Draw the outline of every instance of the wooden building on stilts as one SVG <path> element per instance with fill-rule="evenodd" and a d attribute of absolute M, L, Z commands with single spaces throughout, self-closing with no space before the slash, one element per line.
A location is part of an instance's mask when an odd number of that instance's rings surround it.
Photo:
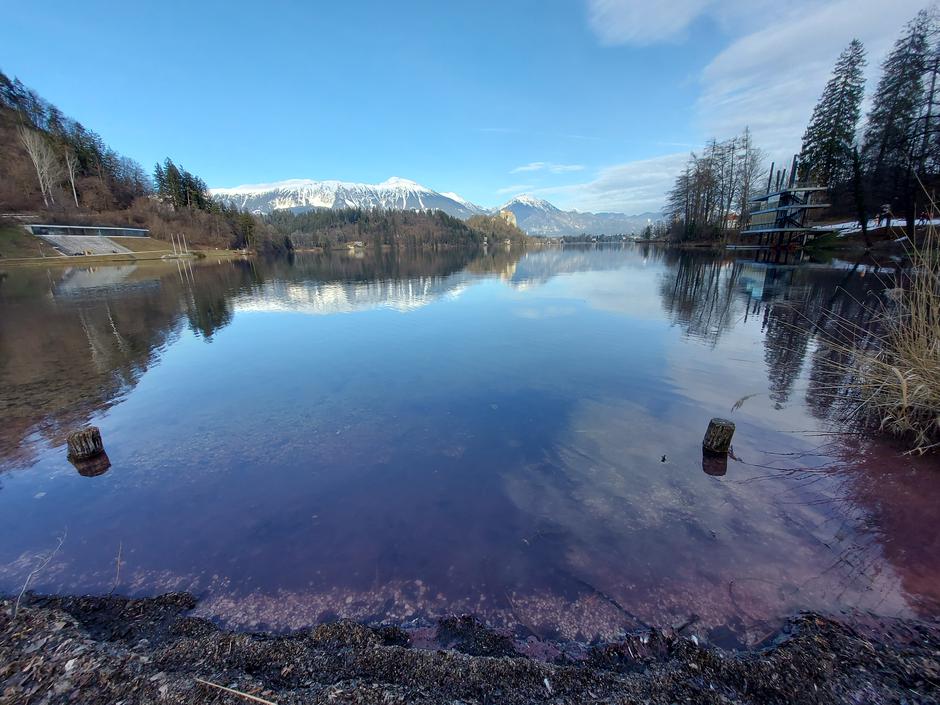
<path fill-rule="evenodd" d="M 830 204 L 815 202 L 818 195 L 825 194 L 826 188 L 822 186 L 796 183 L 797 159 L 795 155 L 788 176 L 786 169 L 775 172 L 772 163 L 766 193 L 750 199 L 753 209 L 749 214 L 747 224 L 740 234 L 747 243 L 760 248 L 787 249 L 802 248 L 815 236 L 829 231 L 823 228 L 807 226 L 807 217 L 811 211 L 828 208 Z"/>

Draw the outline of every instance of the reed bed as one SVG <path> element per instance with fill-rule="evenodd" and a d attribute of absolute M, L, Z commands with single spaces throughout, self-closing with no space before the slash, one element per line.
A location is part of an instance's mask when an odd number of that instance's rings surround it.
<path fill-rule="evenodd" d="M 903 439 L 911 452 L 920 454 L 940 448 L 940 234 L 935 226 L 929 225 L 920 244 L 908 243 L 909 266 L 899 271 L 876 304 L 865 304 L 869 314 L 864 322 L 831 316 L 828 333 L 823 342 L 833 352 L 825 358 L 837 382 L 828 392 L 842 400 L 850 415 L 872 423 L 880 429 Z"/>

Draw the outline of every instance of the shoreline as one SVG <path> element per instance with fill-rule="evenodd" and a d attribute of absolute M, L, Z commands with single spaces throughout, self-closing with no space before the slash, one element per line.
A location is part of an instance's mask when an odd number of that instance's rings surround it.
<path fill-rule="evenodd" d="M 469 616 L 446 618 L 421 635 L 390 625 L 366 626 L 345 619 L 282 635 L 226 631 L 205 619 L 186 616 L 198 601 L 187 593 L 171 593 L 154 598 L 25 596 L 15 620 L 11 618 L 15 599 L 0 597 L 0 703 L 138 703 L 251 702 L 244 694 L 273 703 L 454 703 L 694 702 L 701 703 L 936 702 L 940 697 L 940 621 L 878 619 L 850 622 L 808 613 L 792 617 L 764 648 L 727 652 L 670 629 L 652 629 L 615 643 L 585 646 L 581 658 L 557 655 L 538 659 L 520 653 L 512 639 Z"/>
<path fill-rule="evenodd" d="M 91 264 L 103 264 L 137 262 L 153 262 L 177 260 L 200 260 L 210 257 L 223 258 L 235 258 L 247 256 L 243 252 L 231 250 L 192 250 L 188 256 L 174 256 L 171 250 L 155 250 L 138 252 L 97 255 L 56 256 L 25 258 L 0 258 L 0 268 L 7 266 L 23 267 L 36 266 L 53 266 L 57 265 L 74 266 L 81 266 Z"/>

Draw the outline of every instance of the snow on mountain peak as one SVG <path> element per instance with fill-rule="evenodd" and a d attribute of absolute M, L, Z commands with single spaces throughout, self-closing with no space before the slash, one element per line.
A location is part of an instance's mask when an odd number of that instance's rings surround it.
<path fill-rule="evenodd" d="M 236 194 L 260 194 L 273 191 L 288 190 L 296 190 L 314 186 L 319 183 L 309 179 L 289 179 L 276 182 L 256 184 L 247 184 L 234 187 L 220 188 L 214 188 L 210 189 L 210 193 L 215 196 L 226 196 Z"/>
<path fill-rule="evenodd" d="M 547 201 L 535 197 L 529 194 L 522 193 L 514 197 L 501 208 L 504 209 L 514 204 L 517 204 L 542 209 L 550 209 L 555 210 L 555 206 Z"/>
<path fill-rule="evenodd" d="M 456 193 L 454 192 L 442 192 L 441 195 L 463 205 L 468 206 L 476 206 Z"/>
<path fill-rule="evenodd" d="M 439 193 L 412 180 L 394 176 L 378 184 L 371 184 L 337 181 L 333 180 L 315 181 L 307 179 L 295 179 L 267 184 L 248 185 L 231 188 L 215 188 L 210 190 L 212 195 L 240 209 L 262 214 L 284 209 L 300 211 L 316 208 L 375 208 L 405 210 L 441 210 L 453 216 L 465 218 L 485 211 L 481 208 L 460 198 L 455 198 Z"/>
<path fill-rule="evenodd" d="M 381 187 L 396 188 L 401 188 L 413 190 L 430 192 L 430 189 L 412 180 L 396 176 L 392 176 L 377 186 Z"/>
<path fill-rule="evenodd" d="M 262 214 L 284 209 L 299 212 L 320 208 L 350 208 L 400 210 L 440 210 L 452 216 L 465 219 L 471 216 L 508 210 L 516 217 L 519 227 L 532 235 L 568 235 L 582 233 L 606 234 L 639 232 L 655 214 L 626 215 L 619 213 L 580 213 L 576 211 L 562 211 L 549 202 L 529 194 L 519 194 L 497 209 L 484 209 L 451 192 L 440 193 L 409 179 L 394 176 L 379 184 L 370 184 L 329 180 L 292 179 L 273 183 L 210 189 L 213 196 L 242 210 Z"/>

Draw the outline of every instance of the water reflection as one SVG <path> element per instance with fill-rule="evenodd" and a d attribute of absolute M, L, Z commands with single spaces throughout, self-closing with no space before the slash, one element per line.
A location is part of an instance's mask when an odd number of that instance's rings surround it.
<path fill-rule="evenodd" d="M 702 469 L 708 476 L 721 477 L 727 474 L 728 460 L 727 456 L 715 456 L 707 454 L 703 454 L 702 463 Z"/>
<path fill-rule="evenodd" d="M 664 275 L 660 287 L 663 303 L 670 318 L 688 335 L 715 345 L 727 331 L 756 317 L 761 321 L 770 398 L 780 406 L 788 401 L 808 355 L 812 349 L 810 380 L 807 390 L 807 400 L 820 417 L 824 417 L 832 402 L 831 374 L 840 352 L 830 346 L 813 346 L 814 341 L 827 338 L 825 334 L 845 336 L 843 321 L 854 321 L 863 330 L 873 315 L 872 299 L 884 290 L 886 280 L 878 275 L 870 264 L 839 262 L 829 265 L 778 266 L 727 255 L 705 255 L 676 251 L 666 258 L 675 261 L 674 267 Z"/>
<path fill-rule="evenodd" d="M 888 614 L 935 614 L 940 596 L 940 565 L 924 552 L 912 566 L 916 527 L 940 496 L 932 461 L 908 459 L 874 442 L 828 443 L 832 398 L 824 393 L 832 352 L 817 343 L 835 314 L 859 320 L 867 297 L 879 295 L 881 284 L 866 266 L 772 265 L 737 256 L 704 255 L 637 246 L 486 254 L 455 251 L 295 257 L 292 261 L 232 261 L 73 270 L 10 270 L 0 280 L 0 469 L 0 590 L 16 586 L 65 523 L 71 538 L 36 586 L 43 590 L 110 590 L 117 544 L 124 546 L 123 593 L 189 588 L 202 595 L 204 613 L 244 626 L 296 627 L 334 616 L 407 620 L 466 610 L 543 637 L 606 638 L 630 627 L 699 617 L 703 636 L 746 642 L 761 639 L 780 617 L 798 609 L 869 609 Z M 64 459 L 64 434 L 89 422 L 102 428 L 115 469 L 82 483 Z M 732 413 L 737 426 L 734 457 L 703 464 L 700 440 L 710 417 Z"/>
<path fill-rule="evenodd" d="M 96 456 L 91 458 L 79 460 L 70 457 L 69 460 L 80 476 L 85 477 L 97 477 L 107 472 L 111 467 L 111 463 L 106 451 Z"/>
<path fill-rule="evenodd" d="M 25 465 L 36 459 L 37 436 L 53 444 L 61 444 L 68 431 L 86 424 L 91 416 L 110 407 L 136 385 L 142 375 L 156 362 L 160 351 L 173 343 L 186 323 L 206 339 L 232 319 L 231 299 L 241 290 L 250 286 L 254 270 L 242 261 L 202 268 L 195 286 L 172 265 L 10 270 L 0 280 L 0 388 L 0 413 L 5 421 L 0 430 L 0 468 Z"/>
<path fill-rule="evenodd" d="M 454 295 L 474 274 L 505 270 L 513 264 L 507 252 L 484 256 L 472 252 L 448 251 L 370 254 L 366 259 L 341 256 L 302 257 L 259 263 L 243 260 L 208 263 L 165 263 L 47 269 L 15 269 L 0 273 L 0 386 L 4 391 L 0 398 L 0 470 L 26 465 L 35 459 L 36 435 L 55 445 L 63 442 L 66 434 L 121 399 L 186 327 L 208 342 L 232 321 L 236 310 L 300 310 L 327 314 L 383 306 L 406 310 L 443 295 Z"/>

